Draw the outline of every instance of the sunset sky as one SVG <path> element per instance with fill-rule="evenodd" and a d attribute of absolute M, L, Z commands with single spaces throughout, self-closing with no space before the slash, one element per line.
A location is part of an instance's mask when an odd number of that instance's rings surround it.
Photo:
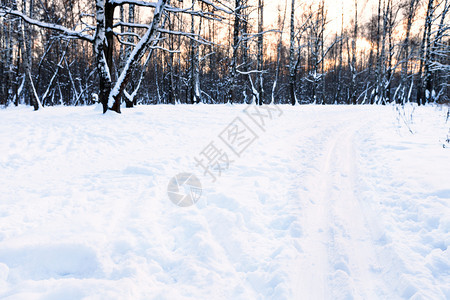
<path fill-rule="evenodd" d="M 341 28 L 341 21 L 342 9 L 344 9 L 344 23 L 348 23 L 353 19 L 354 13 L 354 0 L 325 0 L 325 4 L 327 8 L 327 17 L 329 21 L 328 27 L 329 31 L 333 33 L 337 31 L 339 32 Z M 276 24 L 278 15 L 278 6 L 282 5 L 284 14 L 284 7 L 286 0 L 274 0 L 276 1 L 265 0 L 265 23 L 268 27 L 272 24 Z M 363 20 L 368 18 L 374 11 L 378 2 L 375 0 L 358 0 L 358 17 L 361 17 Z M 302 3 L 318 3 L 318 1 L 302 1 L 296 0 L 297 9 L 300 11 Z M 286 20 L 287 22 L 289 19 L 291 0 L 287 0 L 288 10 L 287 11 L 288 16 Z"/>

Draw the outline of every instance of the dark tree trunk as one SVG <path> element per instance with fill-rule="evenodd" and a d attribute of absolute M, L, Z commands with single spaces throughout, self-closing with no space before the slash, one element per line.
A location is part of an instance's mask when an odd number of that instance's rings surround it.
<path fill-rule="evenodd" d="M 296 68 L 294 60 L 295 60 L 295 50 L 294 46 L 295 42 L 295 0 L 292 0 L 291 5 L 290 28 L 290 38 L 289 61 L 289 89 L 290 101 L 291 105 L 295 105 L 296 103 L 295 90 Z"/>
<path fill-rule="evenodd" d="M 240 31 L 241 5 L 241 0 L 235 0 L 234 28 L 233 37 L 233 44 L 232 46 L 233 50 L 231 62 L 231 69 L 228 97 L 227 101 L 232 103 L 236 102 L 236 93 L 237 85 L 236 87 L 237 73 L 237 54 L 240 41 L 239 38 Z"/>
<path fill-rule="evenodd" d="M 425 82 L 428 86 L 427 76 L 429 75 L 429 61 L 428 61 L 430 49 L 426 46 L 430 45 L 431 26 L 432 20 L 432 13 L 434 0 L 429 0 L 428 3 L 425 22 L 425 26 L 423 34 L 420 53 L 419 57 L 420 61 L 419 74 L 418 79 L 419 81 L 417 95 L 417 99 L 418 105 L 424 105 L 427 101 L 425 93 Z M 423 71 L 425 67 L 425 72 Z"/>
<path fill-rule="evenodd" d="M 259 72 L 258 76 L 256 80 L 257 81 L 258 95 L 258 104 L 261 105 L 264 103 L 265 96 L 264 85 L 263 67 L 264 61 L 264 48 L 263 50 L 264 42 L 264 37 L 263 33 L 264 19 L 263 20 L 264 12 L 264 0 L 258 0 L 258 37 L 257 46 L 258 50 L 257 57 L 257 68 Z"/>

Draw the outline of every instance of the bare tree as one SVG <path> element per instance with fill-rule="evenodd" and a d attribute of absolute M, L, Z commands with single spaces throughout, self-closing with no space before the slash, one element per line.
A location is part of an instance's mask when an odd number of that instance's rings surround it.
<path fill-rule="evenodd" d="M 283 35 L 285 24 L 286 15 L 287 9 L 287 0 L 285 2 L 283 17 L 281 14 L 281 9 L 279 4 L 278 11 L 279 15 L 278 20 L 278 28 L 280 28 L 279 41 L 278 39 L 277 49 L 276 68 L 275 73 L 275 77 L 272 88 L 272 92 L 271 103 L 275 103 L 275 96 L 278 83 L 280 74 L 281 60 L 282 51 L 283 47 Z"/>
<path fill-rule="evenodd" d="M 31 1 L 1 0 L 0 5 L 0 104 L 23 103 L 36 107 L 59 104 L 80 105 L 92 103 L 91 94 L 96 93 L 105 110 L 120 112 L 121 103 L 131 107 L 137 104 L 182 103 L 268 103 L 277 102 L 326 104 L 333 103 L 385 103 L 392 101 L 403 103 L 417 97 L 420 103 L 449 100 L 449 0 L 378 0 L 378 8 L 365 24 L 359 15 L 364 8 L 359 1 L 353 0 L 352 22 L 344 23 L 351 16 L 343 10 L 341 17 L 342 27 L 340 32 L 327 24 L 327 4 L 322 0 L 310 5 L 293 0 L 279 2 L 278 26 L 269 29 L 264 23 L 265 1 L 231 0 L 159 1 L 141 0 L 100 0 L 93 2 L 77 0 L 53 1 L 49 0 Z M 424 25 L 418 35 L 413 30 L 419 23 Z M 264 35 L 275 31 L 273 43 Z M 370 47 L 363 48 L 364 40 L 370 43 Z M 289 37 L 283 34 L 289 25 Z M 266 91 L 271 86 L 271 97 Z"/>
<path fill-rule="evenodd" d="M 289 60 L 289 81 L 290 101 L 291 105 L 295 105 L 297 102 L 295 94 L 296 70 L 299 65 L 294 62 L 298 61 L 295 58 L 295 0 L 292 0 L 291 4 L 290 27 L 290 37 Z"/>
<path fill-rule="evenodd" d="M 410 101 L 410 97 L 409 86 L 412 84 L 408 84 L 408 80 L 409 64 L 411 57 L 411 52 L 410 48 L 411 44 L 410 38 L 411 34 L 411 29 L 416 12 L 418 1 L 416 0 L 408 0 L 405 4 L 405 11 L 404 13 L 406 18 L 405 37 L 402 44 L 401 53 L 401 75 L 400 92 L 396 100 L 397 103 L 402 103 Z"/>
<path fill-rule="evenodd" d="M 257 52 L 257 68 L 258 72 L 257 85 L 257 89 L 258 93 L 257 102 L 258 105 L 263 105 L 265 96 L 264 87 L 264 79 L 263 75 L 264 71 L 264 31 L 264 0 L 258 0 L 258 29 Z"/>
<path fill-rule="evenodd" d="M 428 0 L 426 15 L 423 34 L 420 52 L 419 56 L 420 64 L 418 76 L 419 80 L 417 95 L 417 101 L 419 105 L 427 103 L 429 97 L 425 91 L 425 84 L 429 81 L 428 77 L 430 74 L 430 61 L 431 33 L 432 21 L 434 10 L 434 0 Z"/>
<path fill-rule="evenodd" d="M 239 47 L 242 42 L 242 37 L 240 36 L 241 32 L 241 21 L 240 21 L 242 17 L 241 12 L 243 8 L 241 0 L 235 0 L 234 18 L 234 22 L 233 29 L 234 27 L 233 36 L 232 53 L 230 69 L 230 79 L 228 95 L 228 100 L 232 103 L 236 102 L 237 80 L 237 67 L 238 51 Z"/>
<path fill-rule="evenodd" d="M 86 26 L 80 30 L 73 30 L 58 24 L 43 22 L 33 18 L 32 9 L 29 14 L 15 10 L 12 7 L 2 6 L 0 12 L 22 18 L 28 26 L 32 25 L 57 31 L 61 33 L 66 37 L 80 39 L 89 42 L 93 44 L 93 52 L 96 59 L 96 67 L 99 80 L 99 93 L 98 97 L 103 106 L 104 113 L 109 109 L 120 113 L 121 98 L 130 80 L 131 76 L 137 66 L 150 48 L 155 48 L 157 40 L 158 33 L 185 35 L 195 39 L 197 35 L 190 33 L 172 31 L 162 28 L 161 23 L 162 18 L 165 13 L 185 13 L 193 16 L 212 17 L 217 16 L 210 14 L 206 15 L 201 11 L 181 9 L 169 5 L 169 0 L 160 0 L 157 2 L 151 2 L 136 0 L 97 0 L 95 4 L 95 16 L 94 25 L 85 24 Z M 115 81 L 112 75 L 113 71 L 113 61 L 115 28 L 123 25 L 144 30 L 142 35 L 133 35 L 139 40 L 135 43 L 127 43 L 133 48 Z M 114 15 L 115 9 L 124 5 L 133 5 L 153 9 L 153 20 L 148 24 L 131 23 L 123 24 L 123 22 L 114 23 Z M 223 12 L 229 13 L 228 10 L 207 0 L 198 0 L 203 3 Z M 25 68 L 30 68 L 29 58 Z M 30 72 L 26 72 L 30 78 Z M 39 97 L 35 97 L 36 102 Z M 34 96 L 36 94 L 33 89 Z"/>

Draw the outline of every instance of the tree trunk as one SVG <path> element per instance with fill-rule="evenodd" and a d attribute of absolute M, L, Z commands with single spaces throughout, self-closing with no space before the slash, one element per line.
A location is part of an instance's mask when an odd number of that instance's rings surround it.
<path fill-rule="evenodd" d="M 279 78 L 281 62 L 281 53 L 283 41 L 283 35 L 285 23 L 287 7 L 287 0 L 286 3 L 284 10 L 283 18 L 281 20 L 281 8 L 279 5 L 278 10 L 278 15 L 279 13 L 278 22 L 278 27 L 281 28 L 280 36 L 278 41 L 277 50 L 276 66 L 275 75 L 275 79 L 273 83 L 272 90 L 271 104 L 276 102 L 275 97 L 277 87 Z"/>
<path fill-rule="evenodd" d="M 258 37 L 257 46 L 258 50 L 257 57 L 257 67 L 259 74 L 257 81 L 258 95 L 259 95 L 258 104 L 261 105 L 264 103 L 265 95 L 264 91 L 263 64 L 264 54 L 263 47 L 264 39 L 263 30 L 264 22 L 263 24 L 264 8 L 264 0 L 258 0 Z"/>
<path fill-rule="evenodd" d="M 108 110 L 108 100 L 112 85 L 111 78 L 107 61 L 106 54 L 108 51 L 106 48 L 106 38 L 105 34 L 106 30 L 105 26 L 105 0 L 96 0 L 96 15 L 97 27 L 94 44 L 94 52 L 96 57 L 97 65 L 97 71 L 99 75 L 99 93 L 98 98 L 103 107 L 103 114 Z"/>
<path fill-rule="evenodd" d="M 296 105 L 295 86 L 296 73 L 295 62 L 295 7 L 295 0 L 292 0 L 291 5 L 290 28 L 290 37 L 289 60 L 289 89 L 290 101 L 291 105 Z"/>
<path fill-rule="evenodd" d="M 357 103 L 356 90 L 356 78 L 357 74 L 356 65 L 356 50 L 357 52 L 356 44 L 358 37 L 358 11 L 357 0 L 355 0 L 354 6 L 355 8 L 355 20 L 352 43 L 352 50 L 351 71 L 351 103 L 354 105 L 358 104 Z"/>
<path fill-rule="evenodd" d="M 424 30 L 422 40 L 420 54 L 419 53 L 420 64 L 418 77 L 419 82 L 418 86 L 417 99 L 418 105 L 425 104 L 427 100 L 426 94 L 424 89 L 428 79 L 429 71 L 429 53 L 430 49 L 427 47 L 431 44 L 430 39 L 431 33 L 432 13 L 434 0 L 428 0 Z M 424 72 L 426 77 L 423 77 Z M 424 71 L 425 67 L 425 73 Z"/>
<path fill-rule="evenodd" d="M 233 51 L 231 61 L 231 66 L 230 79 L 228 97 L 227 101 L 229 101 L 232 103 L 236 102 L 236 94 L 237 86 L 236 82 L 237 78 L 237 59 L 238 51 L 240 40 L 239 36 L 240 32 L 240 25 L 241 11 L 242 5 L 240 0 L 235 0 L 234 26 L 233 39 L 233 43 L 232 47 Z"/>
<path fill-rule="evenodd" d="M 407 80 L 408 75 L 409 61 L 410 52 L 409 48 L 410 44 L 410 34 L 412 25 L 412 21 L 415 13 L 415 7 L 418 0 L 410 0 L 409 3 L 407 13 L 407 19 L 405 33 L 405 38 L 403 44 L 403 48 L 401 76 L 401 94 L 396 100 L 397 103 L 404 103 L 410 99 L 406 99 L 407 92 L 408 88 Z"/>
<path fill-rule="evenodd" d="M 153 18 L 152 22 L 149 28 L 142 37 L 140 41 L 131 53 L 129 58 L 117 81 L 112 89 L 110 88 L 109 96 L 107 101 L 112 105 L 111 109 L 115 111 L 120 113 L 120 98 L 129 82 L 132 73 L 135 67 L 150 45 L 150 41 L 156 36 L 158 26 L 164 13 L 164 9 L 166 4 L 168 0 L 160 0 L 157 5 Z M 101 1 L 103 0 L 96 0 Z"/>

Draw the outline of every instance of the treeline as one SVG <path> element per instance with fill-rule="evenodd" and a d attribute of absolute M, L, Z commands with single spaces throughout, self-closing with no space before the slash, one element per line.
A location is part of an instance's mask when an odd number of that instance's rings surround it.
<path fill-rule="evenodd" d="M 53 105 L 82 105 L 100 101 L 107 108 L 120 112 L 120 102 L 130 107 L 137 104 L 214 103 L 262 103 L 373 104 L 416 102 L 450 102 L 450 43 L 449 0 L 378 0 L 376 13 L 367 20 L 358 15 L 358 1 L 354 1 L 352 14 L 342 11 L 341 28 L 338 33 L 330 25 L 325 1 L 307 3 L 296 0 L 280 1 L 276 24 L 264 24 L 264 0 L 200 1 L 168 1 L 106 0 L 88 1 L 82 0 L 38 1 L 2 0 L 0 11 L 1 28 L 0 43 L 0 105 L 30 104 L 36 108 Z"/>

